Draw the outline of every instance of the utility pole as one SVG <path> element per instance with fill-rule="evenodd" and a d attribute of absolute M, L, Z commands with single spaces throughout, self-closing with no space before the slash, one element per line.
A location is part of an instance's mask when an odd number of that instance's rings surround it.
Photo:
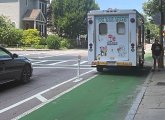
<path fill-rule="evenodd" d="M 162 3 L 163 5 L 162 0 L 159 0 L 160 4 L 160 13 L 161 17 L 160 22 L 160 43 L 163 49 L 163 51 L 161 55 L 160 63 L 160 67 L 163 68 L 164 68 L 164 54 L 163 41 L 163 27 L 164 19 L 163 8 Z"/>

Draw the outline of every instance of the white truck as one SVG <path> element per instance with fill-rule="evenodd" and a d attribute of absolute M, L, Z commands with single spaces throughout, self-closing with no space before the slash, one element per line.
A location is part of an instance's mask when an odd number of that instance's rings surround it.
<path fill-rule="evenodd" d="M 132 9 L 124 10 L 113 9 L 110 9 L 106 10 L 93 10 L 88 13 L 88 45 L 88 62 L 92 67 L 96 67 L 99 72 L 103 71 L 103 68 L 112 67 L 110 66 L 123 67 L 121 66 L 130 67 L 135 67 L 139 66 L 143 67 L 144 61 L 144 53 L 145 55 L 144 48 L 144 19 L 142 15 L 136 10 Z"/>

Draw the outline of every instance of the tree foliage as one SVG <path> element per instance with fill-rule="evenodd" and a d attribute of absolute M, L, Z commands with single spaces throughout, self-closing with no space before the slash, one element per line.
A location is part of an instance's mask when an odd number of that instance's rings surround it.
<path fill-rule="evenodd" d="M 4 16 L 0 16 L 0 27 L 1 25 L 0 30 L 0 44 L 14 45 L 19 43 L 22 38 L 22 30 L 20 30 L 16 29 L 12 23 L 8 18 Z"/>
<path fill-rule="evenodd" d="M 55 25 L 56 32 L 59 36 L 63 36 L 69 38 L 77 38 L 75 37 L 79 34 L 83 34 L 87 33 L 86 28 L 85 20 L 86 20 L 87 15 L 88 11 L 96 9 L 99 9 L 98 5 L 95 2 L 95 0 L 68 0 L 52 0 L 51 6 L 52 10 L 53 21 L 54 27 Z"/>
<path fill-rule="evenodd" d="M 143 9 L 146 15 L 147 14 L 149 16 L 153 16 L 155 14 L 160 12 L 161 10 L 161 6 L 160 2 L 161 4 L 160 0 L 149 0 L 143 4 Z M 165 1 L 163 0 L 162 1 L 162 11 L 165 11 Z"/>
<path fill-rule="evenodd" d="M 149 19 L 145 20 L 147 21 L 145 25 L 146 29 L 149 29 L 150 31 L 150 37 L 151 39 L 158 38 L 158 37 L 160 33 L 159 27 L 160 23 L 159 24 L 160 20 L 160 13 L 161 11 L 165 11 L 165 1 L 163 0 L 149 0 L 143 4 L 143 8 L 144 12 L 147 16 Z M 160 4 L 161 2 L 159 1 L 162 1 L 162 4 Z"/>
<path fill-rule="evenodd" d="M 159 26 L 152 23 L 147 22 L 149 23 L 146 24 L 146 28 L 150 30 L 150 39 L 159 38 Z"/>
<path fill-rule="evenodd" d="M 159 26 L 155 24 L 154 23 L 154 22 L 147 19 L 148 15 L 144 14 L 143 15 L 145 23 L 144 25 L 145 27 L 145 33 L 147 41 L 149 39 L 153 39 L 158 37 L 159 35 Z M 150 35 L 148 36 L 147 34 L 147 30 L 150 30 Z M 148 41 L 148 42 L 149 42 L 150 41 Z"/>

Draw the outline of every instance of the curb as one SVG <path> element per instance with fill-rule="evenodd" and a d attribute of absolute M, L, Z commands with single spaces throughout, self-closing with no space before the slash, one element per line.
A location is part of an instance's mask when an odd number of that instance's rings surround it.
<path fill-rule="evenodd" d="M 49 49 L 23 49 L 11 48 L 6 48 L 7 50 L 12 51 L 53 51 Z"/>
<path fill-rule="evenodd" d="M 141 90 L 138 94 L 134 102 L 133 103 L 133 104 L 128 113 L 125 119 L 126 120 L 134 120 L 136 114 L 138 110 L 139 106 L 140 105 L 145 93 L 149 83 L 150 83 L 150 79 L 151 80 L 153 76 L 153 72 L 151 72 L 146 79 L 144 84 Z"/>

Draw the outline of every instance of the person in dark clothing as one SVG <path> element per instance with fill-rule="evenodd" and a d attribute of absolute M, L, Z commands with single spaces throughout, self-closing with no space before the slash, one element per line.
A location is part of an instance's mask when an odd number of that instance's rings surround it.
<path fill-rule="evenodd" d="M 152 70 L 155 71 L 156 67 L 156 62 L 158 65 L 158 71 L 160 71 L 160 59 L 162 51 L 163 50 L 161 45 L 157 39 L 156 38 L 154 43 L 153 43 L 151 48 L 152 52 L 152 56 L 154 61 L 153 68 Z"/>

